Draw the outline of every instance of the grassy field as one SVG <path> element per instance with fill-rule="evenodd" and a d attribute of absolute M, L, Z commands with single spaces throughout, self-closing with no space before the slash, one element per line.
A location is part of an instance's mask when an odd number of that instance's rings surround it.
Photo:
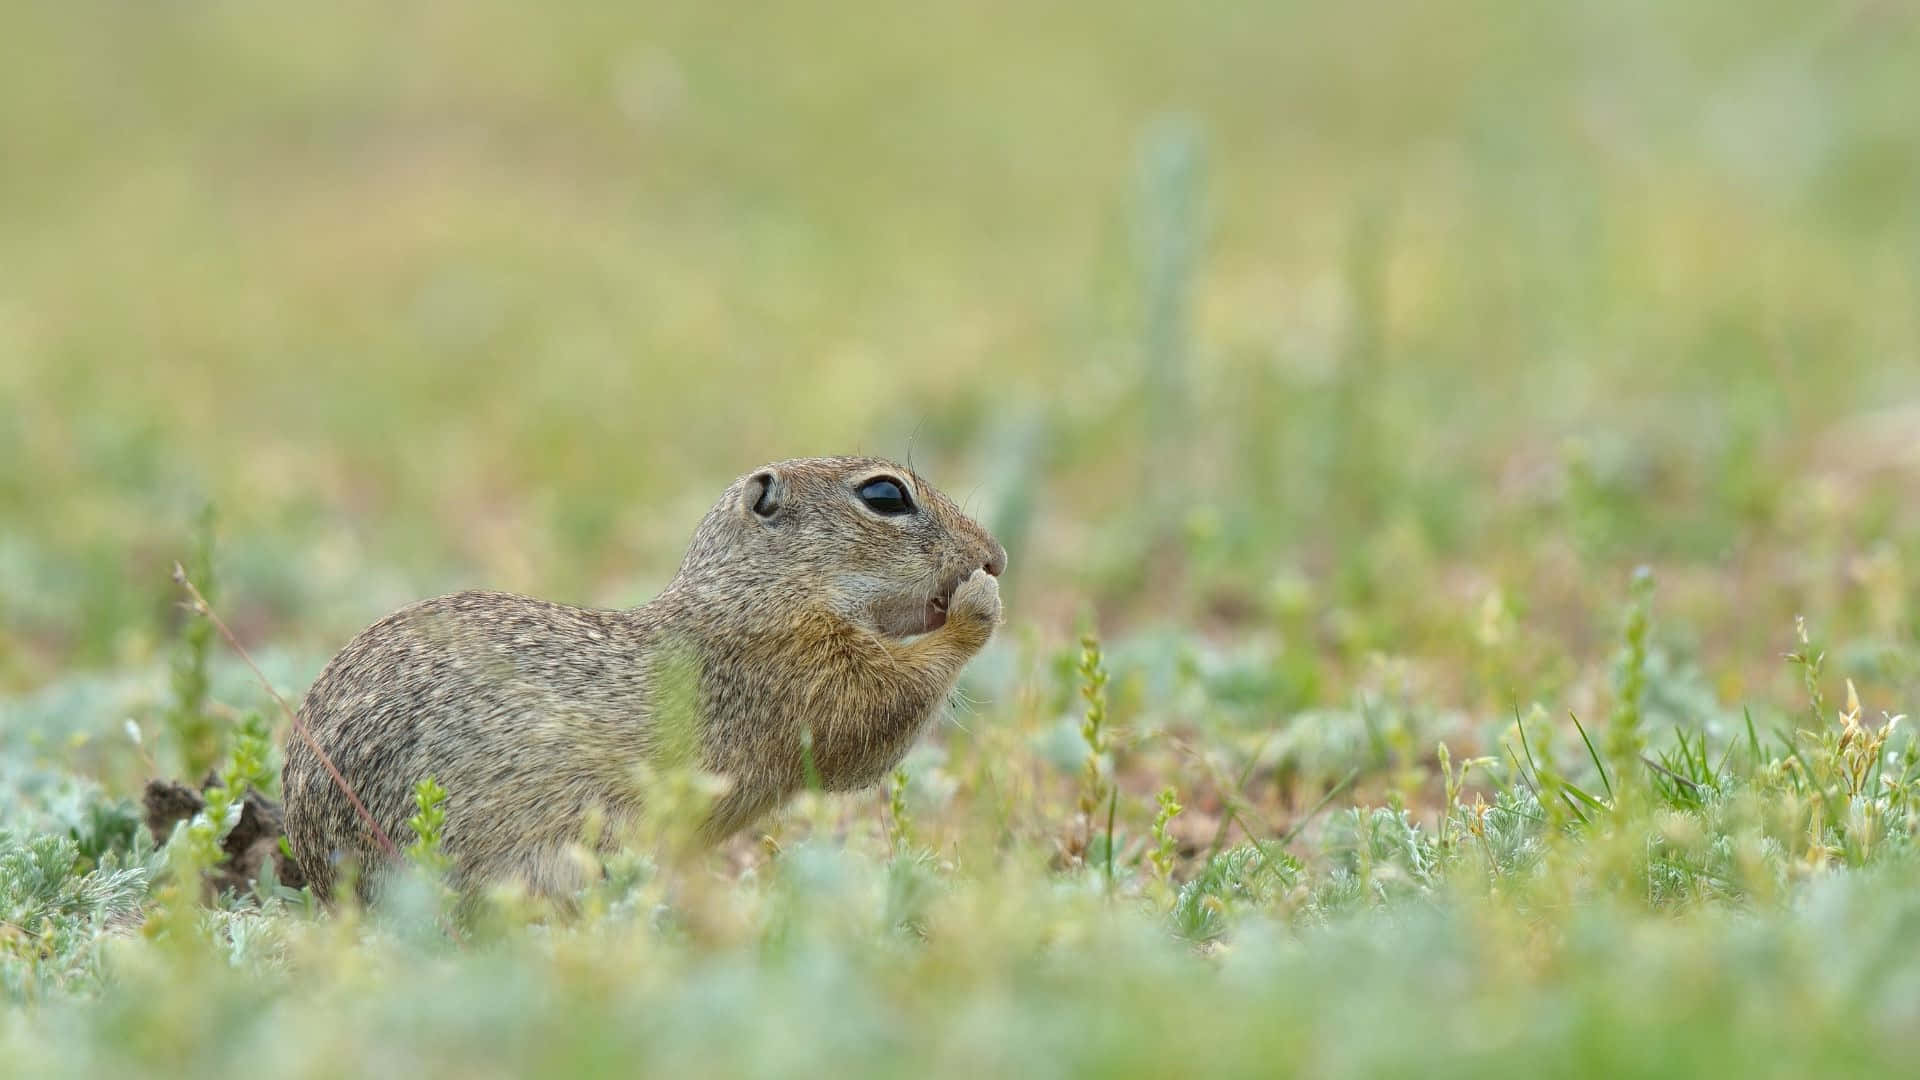
<path fill-rule="evenodd" d="M 0 589 L 0 1075 L 654 1073 L 684 1075 L 1857 1076 L 1912 1067 L 1920 1025 L 1920 697 L 1920 19 L 1902 4 L 1652 3 L 881 5 L 123 4 L 77 0 L 0 12 Z M 168 577 L 185 562 L 277 689 L 294 698 L 351 633 L 409 599 L 472 586 L 617 607 L 651 596 L 720 487 L 765 460 L 833 451 L 906 457 L 992 527 L 1010 550 L 1007 629 L 969 669 L 957 712 L 872 794 L 805 798 L 717 853 L 682 853 L 671 815 L 564 919 L 503 904 L 454 919 L 426 868 L 387 905 L 326 915 L 273 881 L 205 903 L 195 884 L 229 822 L 206 813 L 156 850 L 135 809 L 145 780 L 217 769 L 275 794 L 284 716 Z"/>

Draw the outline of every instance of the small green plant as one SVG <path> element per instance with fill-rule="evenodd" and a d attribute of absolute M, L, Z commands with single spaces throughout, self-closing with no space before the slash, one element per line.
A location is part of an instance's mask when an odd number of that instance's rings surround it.
<path fill-rule="evenodd" d="M 1814 728 L 1823 727 L 1826 722 L 1826 703 L 1821 683 L 1827 652 L 1814 644 L 1803 616 L 1795 616 L 1795 633 L 1800 646 L 1787 656 L 1788 661 L 1800 669 L 1808 701 L 1809 712 Z"/>
<path fill-rule="evenodd" d="M 76 845 L 84 868 L 91 868 L 100 864 L 111 853 L 132 851 L 145 832 L 135 807 L 129 802 L 122 800 L 95 799 L 87 803 L 80 819 L 68 825 L 66 834 Z"/>
<path fill-rule="evenodd" d="M 126 853 L 115 852 L 90 868 L 77 845 L 67 838 L 45 834 L 24 838 L 0 829 L 0 1000 L 19 1002 L 40 997 L 52 991 L 93 984 L 101 974 L 96 955 L 116 922 L 132 918 L 147 895 L 150 873 L 144 862 L 152 847 L 137 847 Z"/>
<path fill-rule="evenodd" d="M 1613 768 L 1613 775 L 1623 780 L 1623 788 L 1629 788 L 1624 779 L 1640 774 L 1640 759 L 1645 747 L 1642 716 L 1647 676 L 1647 641 L 1654 584 L 1651 570 L 1642 567 L 1635 571 L 1630 589 L 1630 600 L 1624 624 L 1622 648 L 1617 661 L 1616 696 L 1606 735 L 1607 757 Z"/>
<path fill-rule="evenodd" d="M 430 774 L 417 782 L 413 790 L 413 795 L 416 812 L 407 821 L 415 837 L 406 850 L 407 858 L 417 866 L 435 875 L 444 873 L 450 863 L 443 847 L 443 830 L 446 816 L 444 806 L 448 794 Z"/>
<path fill-rule="evenodd" d="M 1163 882 L 1170 881 L 1177 857 L 1177 839 L 1168 831 L 1172 820 L 1184 809 L 1178 801 L 1176 789 L 1170 785 L 1162 789 L 1157 798 L 1157 810 L 1152 827 L 1153 845 L 1149 857 L 1157 877 Z"/>
<path fill-rule="evenodd" d="M 423 933 L 422 940 L 440 940 L 443 936 L 458 940 L 481 916 L 505 917 L 505 908 L 489 908 L 478 902 L 463 903 L 449 876 L 451 861 L 444 848 L 447 791 L 429 774 L 415 783 L 412 792 L 414 811 L 407 823 L 414 837 L 404 850 L 405 865 L 412 873 L 400 879 L 390 896 L 394 902 L 387 910 L 402 912 L 402 921 L 414 932 Z"/>
<path fill-rule="evenodd" d="M 1437 747 L 1436 756 L 1442 773 L 1444 797 L 1443 806 L 1447 810 L 1440 816 L 1438 844 L 1443 852 L 1451 853 L 1459 840 L 1461 829 L 1452 810 L 1461 805 L 1461 795 L 1470 774 L 1476 768 L 1486 769 L 1498 764 L 1498 759 L 1488 756 L 1480 756 L 1464 760 L 1458 772 L 1454 770 L 1449 747 L 1442 741 Z"/>
<path fill-rule="evenodd" d="M 218 863 L 223 856 L 222 844 L 237 823 L 243 808 L 243 798 L 233 788 L 214 786 L 204 790 L 205 806 L 188 824 L 183 852 L 198 869 L 204 870 Z"/>
<path fill-rule="evenodd" d="M 1429 893 L 1440 884 L 1442 867 L 1437 843 L 1413 818 L 1403 806 L 1357 807 L 1332 815 L 1321 844 L 1332 869 L 1328 885 L 1323 887 L 1329 907 L 1338 908 L 1353 902 L 1382 903 Z"/>
<path fill-rule="evenodd" d="M 1541 741 L 1538 757 L 1524 719 L 1515 707 L 1514 728 L 1518 737 L 1520 752 L 1517 756 L 1510 745 L 1507 749 L 1517 777 L 1533 791 L 1546 812 L 1548 819 L 1557 829 L 1574 821 L 1586 826 L 1596 813 L 1613 811 L 1618 801 L 1605 765 L 1575 714 L 1570 717 L 1596 769 L 1600 782 L 1607 794 L 1607 799 L 1570 780 L 1548 756 L 1551 740 Z"/>
<path fill-rule="evenodd" d="M 272 791 L 276 778 L 270 764 L 272 737 L 271 729 L 264 717 L 256 711 L 248 711 L 231 732 L 228 759 L 220 771 L 221 781 L 226 788 L 242 793 L 250 789 L 265 795 Z"/>
<path fill-rule="evenodd" d="M 1106 689 L 1108 678 L 1099 641 L 1093 634 L 1081 636 L 1081 650 L 1077 666 L 1080 695 L 1086 705 L 1079 731 L 1086 750 L 1081 778 L 1078 808 L 1085 825 L 1083 849 L 1090 848 L 1097 815 L 1108 801 L 1108 781 L 1106 773 L 1106 755 L 1108 750 Z"/>
<path fill-rule="evenodd" d="M 892 844 L 896 854 L 915 848 L 913 824 L 907 805 L 906 794 L 909 782 L 907 770 L 902 766 L 894 770 L 889 779 L 887 790 L 887 813 L 891 822 Z"/>
<path fill-rule="evenodd" d="M 1214 855 L 1193 878 L 1180 888 L 1172 914 L 1174 933 L 1193 944 L 1205 944 L 1219 940 L 1228 934 L 1235 911 L 1271 905 L 1299 882 L 1303 869 L 1295 859 L 1268 846 L 1249 841 Z"/>
<path fill-rule="evenodd" d="M 189 777 L 202 777 L 215 764 L 219 750 L 218 728 L 208 709 L 209 671 L 214 626 L 197 604 L 185 620 L 173 662 L 171 681 L 173 699 L 164 719 L 174 741 L 182 770 Z M 215 594 L 214 557 L 216 513 L 212 503 L 205 505 L 196 522 L 194 540 L 184 571 L 197 586 L 209 603 Z"/>
<path fill-rule="evenodd" d="M 242 795 L 232 788 L 215 784 L 203 791 L 204 805 L 192 818 L 178 823 L 160 854 L 165 878 L 156 898 L 155 910 L 142 928 L 150 938 L 186 941 L 201 937 L 207 929 L 198 915 L 207 893 L 206 874 L 225 859 L 224 840 L 238 823 L 244 808 Z"/>

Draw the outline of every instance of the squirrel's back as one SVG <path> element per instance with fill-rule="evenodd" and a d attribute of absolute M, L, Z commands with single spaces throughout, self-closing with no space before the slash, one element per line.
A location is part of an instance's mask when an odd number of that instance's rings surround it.
<path fill-rule="evenodd" d="M 448 792 L 443 841 L 457 868 L 512 863 L 535 885 L 563 885 L 566 845 L 578 839 L 578 822 L 594 808 L 614 817 L 632 814 L 639 802 L 628 773 L 649 750 L 644 642 L 632 613 L 575 608 L 511 594 L 473 591 L 424 600 L 387 616 L 358 635 L 322 671 L 300 709 L 301 720 L 390 840 L 403 846 L 412 837 L 405 823 L 414 812 L 414 784 L 430 775 Z M 289 842 L 319 895 L 329 894 L 340 858 L 361 862 L 374 853 L 371 837 L 338 851 L 340 837 L 365 837 L 367 826 L 304 738 L 290 737 L 284 779 L 286 803 L 302 810 L 288 816 Z"/>

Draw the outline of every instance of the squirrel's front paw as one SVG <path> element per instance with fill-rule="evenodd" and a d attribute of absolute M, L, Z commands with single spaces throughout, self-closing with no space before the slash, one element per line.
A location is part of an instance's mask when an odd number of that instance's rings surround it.
<path fill-rule="evenodd" d="M 990 629 L 1000 624 L 1002 617 L 1002 606 L 997 578 L 982 569 L 976 569 L 963 581 L 955 592 L 949 608 L 949 621 L 960 621 L 978 624 Z"/>

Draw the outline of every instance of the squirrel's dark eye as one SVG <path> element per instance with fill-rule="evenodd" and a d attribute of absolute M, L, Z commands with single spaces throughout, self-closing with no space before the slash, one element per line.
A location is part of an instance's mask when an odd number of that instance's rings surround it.
<path fill-rule="evenodd" d="M 913 512 L 914 506 L 901 482 L 883 476 L 869 481 L 857 488 L 857 494 L 868 507 L 883 515 L 901 515 Z"/>

